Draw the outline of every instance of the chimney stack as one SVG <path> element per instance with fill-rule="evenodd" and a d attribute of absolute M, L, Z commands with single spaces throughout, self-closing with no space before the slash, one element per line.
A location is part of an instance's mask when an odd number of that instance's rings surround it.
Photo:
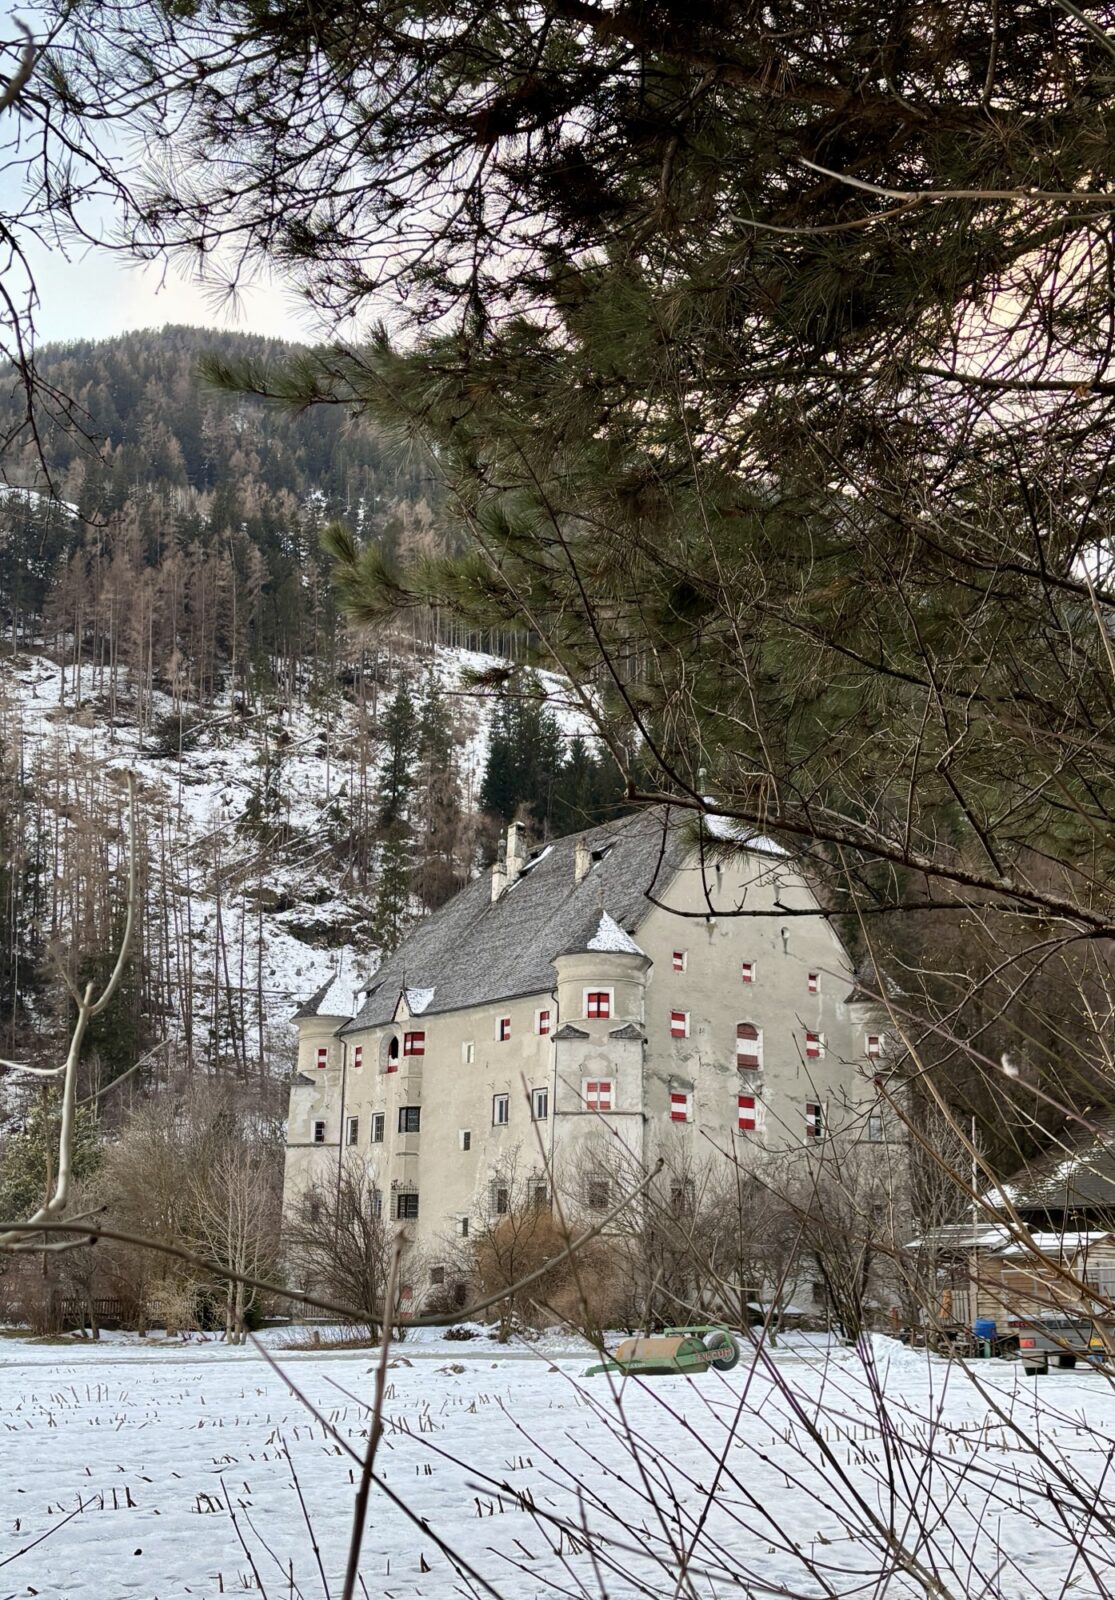
<path fill-rule="evenodd" d="M 506 885 L 507 878 L 506 855 L 506 842 L 502 837 L 499 842 L 496 862 L 492 870 L 491 899 L 493 904 L 499 899 Z"/>
<path fill-rule="evenodd" d="M 523 823 L 514 822 L 508 827 L 506 853 L 506 879 L 508 888 L 517 881 L 526 863 L 526 852 L 523 839 L 524 831 Z"/>
<path fill-rule="evenodd" d="M 581 883 L 588 873 L 591 867 L 591 855 L 587 845 L 583 838 L 576 839 L 574 857 L 574 877 L 576 885 Z"/>

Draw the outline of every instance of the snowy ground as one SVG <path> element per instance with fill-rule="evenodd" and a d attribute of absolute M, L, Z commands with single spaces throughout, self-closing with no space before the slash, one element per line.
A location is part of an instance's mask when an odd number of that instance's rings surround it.
<path fill-rule="evenodd" d="M 759 1595 L 1080 1597 L 1110 1592 L 1113 1546 L 1082 1486 L 1104 1484 L 1115 1436 L 1115 1392 L 1095 1370 L 1027 1381 L 1015 1365 L 984 1363 L 970 1373 L 880 1339 L 863 1355 L 798 1338 L 769 1357 L 748 1355 L 733 1373 L 629 1383 L 621 1397 L 606 1378 L 584 1378 L 585 1357 L 557 1335 L 528 1353 L 428 1340 L 395 1348 L 387 1380 L 386 1423 L 366 1531 L 359 1593 L 392 1597 L 507 1596 Z M 33 1594 L 100 1599 L 255 1593 L 310 1599 L 340 1595 L 352 1513 L 354 1463 L 347 1451 L 361 1452 L 374 1374 L 370 1352 L 300 1353 L 281 1350 L 268 1341 L 281 1373 L 257 1349 L 138 1347 L 135 1341 L 69 1348 L 0 1340 L 0 1600 Z M 676 1587 L 677 1552 L 691 1551 L 692 1586 Z"/>

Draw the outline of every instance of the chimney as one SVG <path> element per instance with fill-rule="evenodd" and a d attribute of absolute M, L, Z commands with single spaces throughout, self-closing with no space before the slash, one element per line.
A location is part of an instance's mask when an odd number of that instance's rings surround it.
<path fill-rule="evenodd" d="M 579 837 L 575 842 L 574 863 L 574 881 L 578 884 L 584 880 L 590 870 L 592 862 L 590 851 L 583 837 Z"/>
<path fill-rule="evenodd" d="M 499 842 L 497 858 L 492 870 L 491 897 L 493 904 L 499 899 L 506 885 L 507 879 L 506 852 L 506 842 L 502 837 Z"/>
<path fill-rule="evenodd" d="M 517 881 L 526 862 L 526 852 L 523 839 L 524 831 L 523 823 L 513 822 L 508 828 L 506 852 L 506 878 L 508 888 Z"/>

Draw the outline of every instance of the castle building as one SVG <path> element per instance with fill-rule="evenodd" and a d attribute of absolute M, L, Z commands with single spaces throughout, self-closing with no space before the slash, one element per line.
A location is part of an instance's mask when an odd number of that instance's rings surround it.
<path fill-rule="evenodd" d="M 605 1212 L 617 1201 L 616 1152 L 621 1146 L 630 1171 L 641 1171 L 667 1152 L 674 1168 L 724 1150 L 750 1161 L 761 1153 L 800 1153 L 834 1138 L 877 1140 L 884 1136 L 872 1081 L 885 1045 L 869 998 L 858 991 L 849 957 L 800 872 L 779 845 L 759 837 L 725 851 L 702 850 L 688 823 L 658 810 L 634 815 L 524 851 L 520 826 L 512 825 L 496 865 L 419 925 L 379 970 L 358 1003 L 336 978 L 297 1011 L 298 1053 L 289 1111 L 284 1204 L 336 1183 L 346 1160 L 364 1160 L 375 1174 L 375 1206 L 406 1230 L 425 1262 L 524 1201 L 548 1203 L 556 1183 L 565 1211 Z"/>

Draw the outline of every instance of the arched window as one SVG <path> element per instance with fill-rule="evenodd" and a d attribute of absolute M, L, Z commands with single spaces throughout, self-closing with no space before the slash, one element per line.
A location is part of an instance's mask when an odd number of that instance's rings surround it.
<path fill-rule="evenodd" d="M 762 1065 L 762 1039 L 761 1030 L 750 1022 L 739 1022 L 736 1031 L 736 1064 L 738 1070 L 759 1070 Z"/>

